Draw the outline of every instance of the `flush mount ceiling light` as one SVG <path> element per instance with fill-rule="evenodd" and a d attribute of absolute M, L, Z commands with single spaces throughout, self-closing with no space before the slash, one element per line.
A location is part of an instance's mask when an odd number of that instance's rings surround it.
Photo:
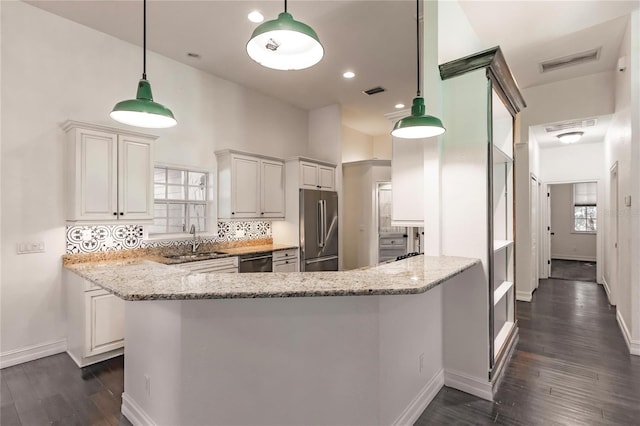
<path fill-rule="evenodd" d="M 346 79 L 351 79 L 355 77 L 355 73 L 351 71 L 347 71 L 343 73 L 343 77 Z"/>
<path fill-rule="evenodd" d="M 397 109 L 401 109 L 405 107 L 405 104 L 401 103 L 399 103 L 394 106 Z"/>
<path fill-rule="evenodd" d="M 256 28 L 246 46 L 247 53 L 253 60 L 265 67 L 278 70 L 299 70 L 313 66 L 321 60 L 324 54 L 324 50 L 315 31 L 304 23 L 294 20 L 291 14 L 287 13 L 287 0 L 284 0 L 284 12 L 279 14 L 278 19 L 265 22 Z"/>
<path fill-rule="evenodd" d="M 426 109 L 423 98 L 420 91 L 420 50 L 419 11 L 419 0 L 416 0 L 416 46 L 417 68 L 417 95 L 413 100 L 413 104 L 411 110 L 411 115 L 400 119 L 395 125 L 391 133 L 394 137 L 410 139 L 415 139 L 431 137 L 439 135 L 445 132 L 442 122 L 439 118 L 425 114 Z"/>
<path fill-rule="evenodd" d="M 568 144 L 574 143 L 578 141 L 582 136 L 585 133 L 581 131 L 576 131 L 574 132 L 570 132 L 564 133 L 557 135 L 557 137 L 560 141 L 561 143 Z"/>
<path fill-rule="evenodd" d="M 146 0 L 143 0 L 143 69 L 142 78 L 138 84 L 136 99 L 125 100 L 116 104 L 110 114 L 111 118 L 117 121 L 128 125 L 147 128 L 166 128 L 175 126 L 177 123 L 170 109 L 160 104 L 153 101 L 152 93 L 150 84 L 146 76 Z"/>

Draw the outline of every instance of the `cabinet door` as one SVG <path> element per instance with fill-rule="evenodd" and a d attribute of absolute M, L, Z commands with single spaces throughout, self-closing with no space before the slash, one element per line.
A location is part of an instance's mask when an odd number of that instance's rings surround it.
<path fill-rule="evenodd" d="M 334 191 L 335 186 L 335 168 L 331 167 L 319 165 L 318 168 L 318 184 L 322 190 Z"/>
<path fill-rule="evenodd" d="M 118 151 L 119 177 L 118 184 L 118 218 L 124 220 L 153 220 L 153 165 L 152 140 L 130 136 L 119 136 Z"/>
<path fill-rule="evenodd" d="M 260 217 L 260 160 L 256 158 L 245 156 L 237 156 L 232 156 L 231 187 L 231 210 L 232 218 L 253 218 Z"/>
<path fill-rule="evenodd" d="M 124 301 L 113 295 L 103 290 L 85 292 L 85 356 L 91 356 L 117 349 L 124 347 Z"/>
<path fill-rule="evenodd" d="M 273 272 L 297 272 L 297 266 L 298 262 L 297 258 L 293 258 L 288 260 L 282 260 L 273 262 Z"/>
<path fill-rule="evenodd" d="M 318 189 L 319 182 L 318 181 L 318 165 L 316 164 L 300 161 L 300 188 L 307 189 Z"/>
<path fill-rule="evenodd" d="M 284 217 L 285 200 L 284 183 L 284 165 L 280 162 L 268 160 L 261 160 L 261 207 L 260 216 L 267 218 Z"/>
<path fill-rule="evenodd" d="M 76 131 L 75 152 L 76 159 L 74 204 L 71 220 L 116 220 L 117 209 L 117 135 L 89 130 L 79 129 Z"/>

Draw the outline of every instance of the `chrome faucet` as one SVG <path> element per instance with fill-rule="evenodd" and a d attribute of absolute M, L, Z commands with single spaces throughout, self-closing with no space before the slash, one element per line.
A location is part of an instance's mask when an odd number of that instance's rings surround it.
<path fill-rule="evenodd" d="M 190 228 L 190 234 L 194 235 L 193 236 L 192 247 L 192 253 L 195 253 L 200 244 L 198 241 L 196 234 L 196 229 L 194 224 L 192 224 Z"/>

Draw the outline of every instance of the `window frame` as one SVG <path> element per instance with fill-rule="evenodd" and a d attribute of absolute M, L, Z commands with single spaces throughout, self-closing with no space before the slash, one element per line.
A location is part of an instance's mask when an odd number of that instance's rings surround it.
<path fill-rule="evenodd" d="M 590 181 L 586 182 L 578 182 L 572 184 L 572 192 L 571 215 L 571 233 L 576 234 L 591 234 L 589 235 L 597 234 L 598 230 L 598 216 L 597 193 L 597 181 Z M 592 183 L 596 185 L 596 190 L 595 195 L 596 199 L 595 203 L 576 204 L 576 184 Z M 577 220 L 585 220 L 585 228 L 589 218 L 588 219 L 587 209 L 591 207 L 595 209 L 595 215 L 593 218 L 594 230 L 580 230 L 576 229 Z M 584 209 L 584 218 L 576 218 L 576 208 Z"/>
<path fill-rule="evenodd" d="M 155 213 L 157 204 L 165 205 L 167 209 L 165 219 L 165 232 L 154 232 L 148 231 L 147 236 L 151 239 L 180 238 L 188 235 L 191 224 L 191 217 L 189 213 L 189 206 L 203 206 L 204 211 L 203 216 L 203 228 L 196 231 L 200 234 L 206 233 L 210 225 L 210 218 L 208 218 L 211 184 L 211 172 L 201 169 L 165 164 L 154 164 L 154 177 L 153 181 L 154 189 L 154 222 L 153 227 L 157 226 L 155 223 L 156 218 Z M 204 174 L 206 183 L 204 189 L 204 200 L 189 200 L 189 189 L 198 185 L 189 185 L 189 173 L 193 173 Z M 169 232 L 169 227 L 168 223 L 169 213 L 168 209 L 170 205 L 179 205 L 184 206 L 183 220 L 183 232 Z M 169 171 L 176 171 L 185 173 L 182 184 L 170 184 L 168 177 Z M 172 199 L 168 198 L 168 190 L 171 186 L 176 187 L 182 186 L 183 194 L 184 199 Z M 155 193 L 155 185 L 164 185 L 165 193 L 165 198 L 156 198 Z M 155 177 L 155 173 L 157 169 L 163 169 L 165 174 L 164 182 L 156 182 Z"/>

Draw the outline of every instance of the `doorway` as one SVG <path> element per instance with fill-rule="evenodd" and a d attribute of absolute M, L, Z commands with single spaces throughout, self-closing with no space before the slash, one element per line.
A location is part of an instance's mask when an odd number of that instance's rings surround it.
<path fill-rule="evenodd" d="M 597 190 L 597 182 L 575 182 L 549 185 L 550 233 L 550 278 L 593 282 L 597 282 L 597 243 L 598 221 Z"/>

